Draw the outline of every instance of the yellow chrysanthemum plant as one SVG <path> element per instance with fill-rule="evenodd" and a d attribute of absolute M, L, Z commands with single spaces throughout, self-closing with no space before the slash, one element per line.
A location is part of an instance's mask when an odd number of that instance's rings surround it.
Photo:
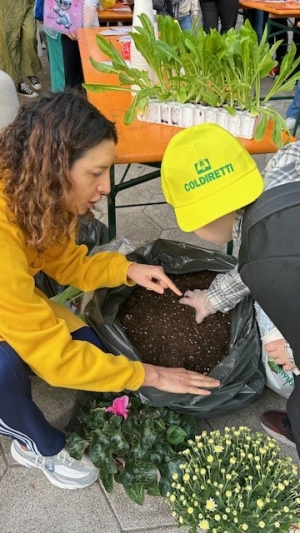
<path fill-rule="evenodd" d="M 297 467 L 290 457 L 283 457 L 275 440 L 262 433 L 254 433 L 248 427 L 226 428 L 223 433 L 219 431 L 205 432 L 188 441 L 188 447 L 181 452 L 182 458 L 179 474 L 173 474 L 172 487 L 166 498 L 173 516 L 179 526 L 184 526 L 189 533 L 257 533 L 261 531 L 265 533 L 289 532 L 292 525 L 299 521 L 300 509 L 300 482 L 297 472 Z"/>

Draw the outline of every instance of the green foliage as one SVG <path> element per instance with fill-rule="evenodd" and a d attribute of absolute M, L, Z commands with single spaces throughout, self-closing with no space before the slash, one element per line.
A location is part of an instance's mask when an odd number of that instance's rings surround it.
<path fill-rule="evenodd" d="M 115 482 L 121 483 L 130 499 L 139 504 L 143 504 L 145 493 L 165 496 L 171 487 L 172 475 L 179 470 L 181 459 L 179 452 L 186 448 L 187 441 L 196 435 L 196 423 L 194 417 L 190 415 L 182 415 L 165 407 L 157 408 L 144 404 L 134 395 L 128 395 L 130 400 L 128 407 L 129 412 L 127 420 L 111 412 L 106 412 L 105 408 L 111 406 L 117 394 L 99 394 L 98 400 L 81 407 L 77 419 L 67 443 L 67 449 L 73 457 L 80 459 L 85 451 L 88 451 L 91 460 L 99 469 L 99 477 L 106 491 L 112 493 Z"/>
<path fill-rule="evenodd" d="M 256 33 L 247 20 L 238 30 L 230 29 L 228 33 L 222 35 L 214 29 L 207 35 L 201 27 L 191 32 L 183 31 L 175 20 L 168 16 L 158 16 L 160 38 L 156 40 L 153 27 L 148 17 L 143 14 L 140 16 L 141 24 L 131 35 L 137 49 L 143 55 L 154 74 L 151 80 L 148 72 L 130 68 L 110 42 L 99 34 L 97 38 L 98 46 L 111 60 L 111 65 L 97 62 L 91 58 L 91 62 L 96 69 L 102 72 L 118 74 L 121 86 L 94 84 L 85 84 L 86 90 L 97 91 L 117 90 L 130 91 L 132 85 L 139 87 L 124 118 L 125 124 L 130 124 L 134 120 L 137 109 L 143 112 L 150 98 L 160 101 L 194 102 L 215 107 L 224 107 L 229 113 L 234 115 L 236 109 L 249 111 L 252 116 L 263 115 L 263 119 L 256 129 L 255 137 L 258 141 L 263 137 L 269 118 L 274 122 L 272 138 L 277 146 L 282 146 L 281 136 L 282 130 L 288 131 L 285 123 L 280 114 L 269 104 L 272 99 L 284 91 L 292 91 L 300 75 L 297 68 L 300 63 L 300 58 L 295 59 L 296 48 L 293 42 L 283 61 L 279 76 L 276 77 L 269 91 L 265 96 L 261 96 L 261 81 L 278 62 L 272 58 L 281 42 L 277 41 L 272 47 L 268 44 L 266 28 L 260 43 L 258 42 Z"/>

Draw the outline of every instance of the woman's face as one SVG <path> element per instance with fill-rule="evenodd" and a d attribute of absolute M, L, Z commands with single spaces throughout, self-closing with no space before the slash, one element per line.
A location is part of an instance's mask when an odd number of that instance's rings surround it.
<path fill-rule="evenodd" d="M 115 144 L 113 140 L 103 140 L 101 143 L 87 151 L 83 157 L 75 161 L 70 171 L 70 176 L 73 183 L 73 187 L 69 195 L 70 208 L 78 215 L 82 215 L 94 207 L 94 204 L 100 201 L 103 195 L 107 196 L 110 192 L 110 168 L 114 160 L 115 154 Z"/>

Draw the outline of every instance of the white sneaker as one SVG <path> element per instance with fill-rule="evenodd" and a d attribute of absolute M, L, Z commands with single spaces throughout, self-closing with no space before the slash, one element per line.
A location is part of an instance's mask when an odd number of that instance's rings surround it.
<path fill-rule="evenodd" d="M 287 118 L 286 119 L 286 123 L 287 127 L 289 130 L 293 130 L 295 126 L 296 122 L 296 119 L 294 118 L 289 117 Z"/>
<path fill-rule="evenodd" d="M 29 450 L 24 450 L 17 440 L 13 440 L 11 447 L 11 453 L 16 462 L 29 468 L 38 468 L 43 472 L 51 483 L 57 487 L 64 489 L 78 489 L 87 487 L 96 481 L 99 475 L 99 471 L 93 464 L 88 457 L 84 456 L 80 461 L 72 458 L 66 450 L 63 450 L 53 457 L 46 457 L 36 454 Z"/>

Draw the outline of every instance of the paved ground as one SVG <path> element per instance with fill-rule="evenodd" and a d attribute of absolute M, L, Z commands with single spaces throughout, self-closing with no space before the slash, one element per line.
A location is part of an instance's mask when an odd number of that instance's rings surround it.
<path fill-rule="evenodd" d="M 174 533 L 178 531 L 162 499 L 148 497 L 143 507 L 133 504 L 126 496 L 121 487 L 117 487 L 112 495 L 108 496 L 98 482 L 84 491 L 63 491 L 52 486 L 40 472 L 29 470 L 15 463 L 10 454 L 10 439 L 0 436 L 0 533 L 14 533 L 20 530 L 24 533 Z M 171 209 L 167 205 L 151 206 L 150 202 L 162 200 L 160 184 L 158 179 L 121 193 L 118 201 L 123 204 L 136 201 L 150 203 L 145 207 L 119 209 L 117 213 L 117 237 L 128 237 L 138 246 L 159 238 L 172 239 L 210 247 L 209 243 L 200 241 L 194 236 L 184 234 L 178 229 Z M 76 391 L 53 388 L 37 378 L 33 378 L 33 397 L 51 423 L 62 430 L 70 418 Z M 255 430 L 260 430 L 259 415 L 263 410 L 275 408 L 284 408 L 286 400 L 266 388 L 259 400 L 243 410 L 220 418 L 198 420 L 199 429 L 215 429 L 233 425 L 247 425 Z M 48 62 L 44 51 L 43 64 L 43 71 L 40 76 L 43 82 L 43 91 L 49 87 Z M 142 165 L 132 165 L 131 176 L 140 175 L 148 169 Z M 300 464 L 295 451 L 290 448 L 283 448 L 283 452 L 291 455 L 297 464 Z M 105 200 L 97 216 L 107 222 Z M 262 169 L 270 156 L 260 156 L 255 158 Z M 280 101 L 277 105 L 284 116 L 287 103 Z"/>

